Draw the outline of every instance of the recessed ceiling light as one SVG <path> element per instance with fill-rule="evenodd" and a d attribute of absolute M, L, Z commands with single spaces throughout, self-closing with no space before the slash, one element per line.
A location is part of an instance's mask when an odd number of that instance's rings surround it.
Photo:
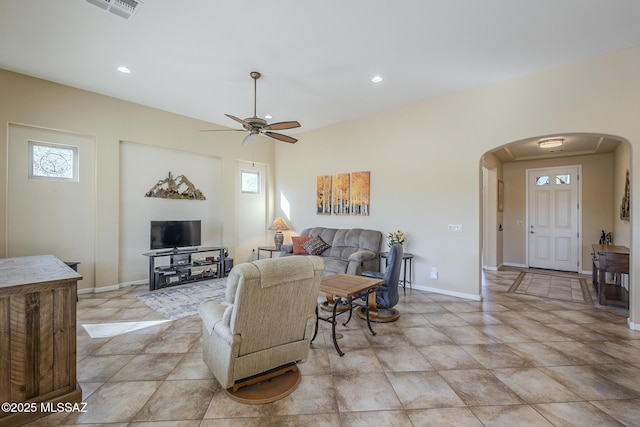
<path fill-rule="evenodd" d="M 271 115 L 267 114 L 266 116 L 265 114 L 265 119 L 266 119 L 268 120 L 273 118 Z"/>
<path fill-rule="evenodd" d="M 382 81 L 383 80 L 381 76 L 379 75 L 377 75 L 373 77 L 372 76 L 371 81 L 374 83 L 378 83 Z"/>
<path fill-rule="evenodd" d="M 116 68 L 119 72 L 127 74 L 132 72 L 131 71 L 128 67 L 124 66 L 120 66 Z"/>

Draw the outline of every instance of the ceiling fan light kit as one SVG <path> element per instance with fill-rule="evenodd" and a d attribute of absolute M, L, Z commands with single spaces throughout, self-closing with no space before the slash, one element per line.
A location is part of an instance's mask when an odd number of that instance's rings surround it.
<path fill-rule="evenodd" d="M 251 78 L 254 79 L 254 113 L 252 117 L 241 119 L 235 116 L 229 114 L 225 114 L 226 116 L 242 125 L 243 129 L 231 129 L 234 131 L 243 130 L 249 132 L 242 142 L 243 146 L 248 145 L 256 136 L 261 134 L 268 137 L 285 142 L 292 143 L 297 143 L 297 139 L 289 136 L 271 131 L 274 130 L 283 130 L 296 128 L 301 126 L 299 122 L 295 121 L 278 122 L 270 124 L 264 119 L 257 116 L 257 80 L 261 77 L 261 73 L 254 71 L 250 73 Z"/>
<path fill-rule="evenodd" d="M 251 132 L 245 137 L 242 143 L 242 147 L 243 146 L 250 144 L 253 139 L 258 135 L 258 132 Z"/>

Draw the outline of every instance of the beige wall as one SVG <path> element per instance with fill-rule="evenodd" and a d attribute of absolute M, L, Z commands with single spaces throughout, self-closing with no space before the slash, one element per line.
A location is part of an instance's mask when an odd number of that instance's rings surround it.
<path fill-rule="evenodd" d="M 273 142 L 265 138 L 247 148 L 240 145 L 241 137 L 235 132 L 201 133 L 201 129 L 213 128 L 212 124 L 131 103 L 6 71 L 0 69 L 0 121 L 3 125 L 0 141 L 0 164 L 5 171 L 7 163 L 7 130 L 9 122 L 59 130 L 95 137 L 97 162 L 96 187 L 95 282 L 97 287 L 113 286 L 119 284 L 119 201 L 119 151 L 120 141 L 129 141 L 153 146 L 178 149 L 186 152 L 221 158 L 222 164 L 223 243 L 234 251 L 236 233 L 235 172 L 237 159 L 253 160 L 273 166 Z M 0 257 L 6 257 L 6 231 L 8 226 L 6 212 L 6 172 L 0 175 L 0 199 L 2 203 L 0 214 Z M 141 256 L 140 261 L 146 264 L 146 259 Z"/>
<path fill-rule="evenodd" d="M 591 271 L 591 243 L 598 243 L 602 229 L 608 232 L 613 230 L 613 222 L 611 213 L 613 185 L 613 154 L 592 155 L 507 163 L 503 165 L 505 188 L 504 236 L 504 265 L 528 266 L 526 257 L 527 241 L 526 217 L 526 170 L 536 168 L 576 165 L 582 165 L 582 199 L 581 220 L 582 236 L 581 261 L 580 270 L 586 272 Z M 521 226 L 517 221 L 523 221 Z"/>
<path fill-rule="evenodd" d="M 339 227 L 359 226 L 387 231 L 401 228 L 408 233 L 407 249 L 415 254 L 415 282 L 419 285 L 438 289 L 443 292 L 480 296 L 481 204 L 481 184 L 480 161 L 484 154 L 505 144 L 535 136 L 577 132 L 611 135 L 628 140 L 632 146 L 640 143 L 640 123 L 637 119 L 637 100 L 640 96 L 640 48 L 633 48 L 523 77 L 420 102 L 374 115 L 299 134 L 301 142 L 295 146 L 276 145 L 277 184 L 276 195 L 283 194 L 291 203 L 290 225 L 297 230 L 312 225 Z M 317 216 L 314 211 L 315 176 L 358 170 L 371 170 L 371 217 Z M 640 294 L 632 291 L 632 321 L 640 320 Z M 632 278 L 640 274 L 640 256 L 632 249 Z M 447 233 L 447 224 L 463 224 L 463 233 Z M 631 204 L 640 197 L 640 185 L 632 186 Z M 431 280 L 428 273 L 434 266 L 440 271 L 439 279 Z M 632 151 L 632 166 L 640 161 L 638 150 Z M 640 241 L 640 234 L 633 229 L 632 246 Z M 637 209 L 631 208 L 632 220 L 640 217 Z"/>
<path fill-rule="evenodd" d="M 78 282 L 78 288 L 93 288 L 95 273 L 95 209 L 96 142 L 94 138 L 72 133 L 50 131 L 40 128 L 10 124 L 8 128 L 8 147 L 7 188 L 9 189 L 6 209 L 8 222 L 6 247 L 8 256 L 15 257 L 37 253 L 54 255 L 62 260 L 80 263 L 77 268 L 83 279 Z M 28 146 L 30 141 L 45 142 L 75 147 L 80 162 L 74 164 L 77 181 L 65 181 L 28 178 L 31 165 Z"/>
<path fill-rule="evenodd" d="M 173 220 L 201 220 L 201 247 L 221 246 L 223 219 L 220 193 L 222 178 L 220 159 L 216 157 L 135 143 L 120 142 L 120 204 L 119 277 L 119 283 L 134 282 L 148 277 L 147 258 L 140 255 L 150 251 L 150 221 Z M 167 177 L 169 171 L 175 179 L 184 174 L 198 190 L 205 196 L 205 200 L 181 200 L 150 197 L 143 197 L 158 181 Z M 166 263 L 168 258 L 154 260 L 157 264 Z"/>

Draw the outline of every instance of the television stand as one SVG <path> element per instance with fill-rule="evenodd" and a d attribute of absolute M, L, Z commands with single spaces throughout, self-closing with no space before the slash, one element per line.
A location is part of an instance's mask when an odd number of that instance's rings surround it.
<path fill-rule="evenodd" d="M 149 290 L 151 291 L 166 287 L 204 280 L 225 277 L 233 266 L 233 259 L 225 257 L 226 247 L 190 247 L 189 248 L 165 249 L 143 253 L 142 255 L 149 257 Z M 169 264 L 156 267 L 156 258 L 169 257 Z M 206 255 L 207 251 L 213 254 L 196 259 L 192 255 L 197 254 Z"/>

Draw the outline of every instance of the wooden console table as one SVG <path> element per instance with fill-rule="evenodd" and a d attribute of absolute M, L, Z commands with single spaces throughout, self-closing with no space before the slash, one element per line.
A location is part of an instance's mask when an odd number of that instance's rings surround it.
<path fill-rule="evenodd" d="M 622 246 L 612 245 L 592 244 L 592 255 L 593 265 L 592 278 L 593 284 L 598 296 L 598 301 L 601 305 L 610 304 L 629 308 L 629 292 L 622 286 L 621 279 L 621 274 L 629 274 L 629 248 Z M 616 279 L 615 283 L 606 283 L 606 273 L 616 274 Z"/>
<path fill-rule="evenodd" d="M 52 255 L 0 259 L 0 402 L 8 402 L 17 405 L 0 412 L 0 425 L 21 425 L 48 414 L 46 409 L 55 410 L 58 403 L 79 403 L 82 399 L 82 391 L 76 381 L 76 301 L 77 281 L 83 277 Z"/>

